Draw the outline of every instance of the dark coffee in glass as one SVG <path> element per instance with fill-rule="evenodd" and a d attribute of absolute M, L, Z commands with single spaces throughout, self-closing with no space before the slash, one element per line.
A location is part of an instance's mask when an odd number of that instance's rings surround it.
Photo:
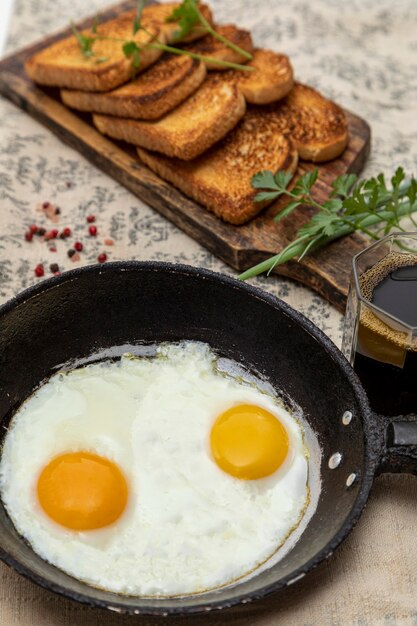
<path fill-rule="evenodd" d="M 349 294 L 342 350 L 350 361 L 362 382 L 374 410 L 385 415 L 398 415 L 417 412 L 417 234 L 392 235 L 368 248 L 354 259 L 352 282 Z"/>

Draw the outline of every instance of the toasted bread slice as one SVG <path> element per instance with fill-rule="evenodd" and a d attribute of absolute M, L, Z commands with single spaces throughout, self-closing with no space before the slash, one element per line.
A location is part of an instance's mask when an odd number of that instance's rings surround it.
<path fill-rule="evenodd" d="M 138 153 L 142 161 L 161 177 L 170 182 L 192 198 L 226 221 L 235 224 L 242 224 L 257 214 L 268 203 L 254 203 L 256 192 L 251 185 L 252 176 L 261 170 L 268 169 L 274 172 L 285 170 L 293 174 L 297 168 L 298 154 L 290 139 L 277 131 L 275 126 L 270 121 L 271 115 L 258 107 L 252 107 L 248 111 L 242 121 L 220 142 L 204 154 L 192 161 L 186 162 L 170 158 L 139 148 Z"/>
<path fill-rule="evenodd" d="M 190 45 L 185 46 L 186 50 L 215 59 L 219 61 L 226 61 L 236 63 L 244 64 L 248 62 L 247 58 L 233 50 L 211 35 L 205 37 Z M 253 49 L 252 37 L 248 31 L 237 28 L 235 25 L 229 24 L 228 25 L 216 26 L 215 30 L 224 37 L 250 54 Z M 221 66 L 214 62 L 206 62 L 208 70 L 225 70 L 229 69 Z"/>
<path fill-rule="evenodd" d="M 205 36 L 207 32 L 201 25 L 195 25 L 187 36 L 182 38 L 178 36 L 179 32 L 179 26 L 178 21 L 168 21 L 174 10 L 180 6 L 180 2 L 166 2 L 158 4 L 154 4 L 144 7 L 142 14 L 142 24 L 151 23 L 156 23 L 164 33 L 168 43 L 186 42 L 190 42 Z M 199 3 L 199 9 L 204 18 L 213 26 L 213 19 L 210 9 L 207 5 Z"/>
<path fill-rule="evenodd" d="M 247 102 L 255 104 L 268 104 L 279 100 L 287 95 L 293 87 L 293 71 L 289 60 L 287 56 L 270 50 L 256 49 L 253 52 L 253 59 L 247 65 L 256 69 L 251 72 L 246 72 L 239 70 L 233 70 L 226 73 L 225 78 L 235 81 L 243 94 Z"/>
<path fill-rule="evenodd" d="M 61 97 L 65 104 L 75 109 L 137 119 L 153 120 L 161 117 L 173 109 L 200 86 L 206 75 L 205 64 L 185 56 L 166 55 L 135 80 L 107 93 L 94 93 L 69 90 L 61 90 Z M 239 70 L 222 73 L 221 79 L 236 83 L 248 102 L 260 104 L 273 102 L 285 96 L 290 90 L 293 84 L 292 69 L 288 59 L 285 55 L 266 50 L 256 49 L 252 60 L 248 65 L 255 67 L 255 71 L 247 74 Z"/>
<path fill-rule="evenodd" d="M 82 53 L 75 35 L 57 42 L 37 53 L 28 60 L 25 65 L 26 72 L 36 82 L 41 84 L 90 91 L 105 91 L 112 89 L 129 80 L 132 74 L 132 58 L 128 58 L 123 54 L 121 41 L 98 40 L 94 43 L 93 48 L 94 55 L 86 58 Z M 132 11 L 120 15 L 115 19 L 104 23 L 98 26 L 96 35 L 133 40 L 141 47 L 155 39 L 165 40 L 164 36 L 156 26 L 149 25 L 148 32 L 141 30 L 132 37 Z M 140 55 L 140 71 L 144 70 L 161 56 L 162 50 L 150 48 L 144 48 Z M 89 29 L 82 33 L 88 36 L 94 37 L 94 33 Z"/>
<path fill-rule="evenodd" d="M 116 89 L 105 93 L 100 93 L 66 90 L 61 90 L 61 98 L 66 105 L 81 111 L 90 111 L 122 117 L 127 117 L 135 119 L 157 119 L 173 109 L 198 88 L 204 80 L 206 75 L 206 66 L 200 61 L 184 56 L 165 55 L 150 68 L 135 79 Z"/>
<path fill-rule="evenodd" d="M 340 155 L 347 146 L 349 137 L 346 117 L 341 107 L 327 99 L 314 89 L 297 82 L 286 98 L 274 105 L 270 105 L 270 109 L 273 113 L 274 121 L 279 131 L 286 133 L 290 136 L 298 151 L 301 159 L 316 162 L 321 162 L 333 159 Z"/>
<path fill-rule="evenodd" d="M 184 160 L 190 160 L 201 154 L 228 133 L 244 115 L 246 108 L 245 100 L 235 84 L 217 80 L 217 76 L 209 76 L 197 91 L 174 110 L 159 120 L 153 122 L 125 119 L 100 115 L 93 115 L 93 121 L 99 131 L 114 138 L 119 139 Z"/>

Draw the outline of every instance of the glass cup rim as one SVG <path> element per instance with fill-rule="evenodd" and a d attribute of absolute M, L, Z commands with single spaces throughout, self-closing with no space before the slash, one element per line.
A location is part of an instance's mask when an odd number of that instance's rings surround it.
<path fill-rule="evenodd" d="M 359 283 L 359 276 L 357 270 L 357 263 L 360 257 L 374 248 L 388 241 L 396 238 L 409 237 L 417 240 L 417 231 L 410 231 L 406 232 L 398 231 L 389 234 L 382 238 L 374 242 L 352 257 L 352 272 L 355 288 L 357 298 L 368 307 L 388 318 L 408 331 L 415 332 L 417 333 L 417 327 L 410 325 L 388 312 L 372 303 L 372 302 L 363 296 Z M 417 256 L 417 249 L 416 251 L 416 258 Z"/>

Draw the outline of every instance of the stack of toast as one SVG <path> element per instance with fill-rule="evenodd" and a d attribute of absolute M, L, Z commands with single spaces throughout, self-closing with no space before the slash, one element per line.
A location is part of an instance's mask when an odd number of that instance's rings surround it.
<path fill-rule="evenodd" d="M 60 87 L 61 99 L 68 107 L 91 113 L 96 128 L 103 134 L 135 145 L 141 161 L 160 176 L 227 222 L 240 225 L 255 216 L 266 204 L 254 201 L 255 191 L 251 185 L 252 176 L 262 170 L 295 172 L 299 159 L 315 162 L 327 161 L 340 156 L 348 142 L 347 122 L 342 109 L 312 88 L 294 81 L 291 63 L 285 54 L 254 47 L 250 33 L 233 25 L 215 25 L 209 6 L 199 4 L 204 17 L 218 33 L 244 51 L 244 55 L 215 38 L 198 24 L 181 40 L 177 23 L 168 19 L 179 2 L 145 6 L 142 16 L 142 28 L 132 37 L 140 49 L 140 61 L 136 76 L 132 79 L 133 59 L 124 55 L 120 39 L 131 39 L 134 11 L 128 11 L 90 31 L 81 33 L 86 37 L 99 35 L 92 56 L 83 55 L 75 36 L 60 41 L 34 55 L 26 64 L 26 71 L 36 83 Z M 246 65 L 251 70 L 229 69 L 218 65 L 219 60 Z M 157 42 L 174 46 L 185 54 L 173 54 L 159 49 Z M 210 58 L 202 60 L 198 55 Z"/>

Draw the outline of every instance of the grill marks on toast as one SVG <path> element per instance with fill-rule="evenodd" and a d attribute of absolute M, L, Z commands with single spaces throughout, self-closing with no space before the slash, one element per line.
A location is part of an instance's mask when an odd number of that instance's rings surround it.
<path fill-rule="evenodd" d="M 120 41 L 97 40 L 94 45 L 94 56 L 86 58 L 82 53 L 75 37 L 71 36 L 55 43 L 31 57 L 25 64 L 26 73 L 36 82 L 45 85 L 64 87 L 86 91 L 108 91 L 129 80 L 132 74 L 132 59 L 125 58 Z M 140 31 L 132 38 L 132 26 L 133 12 L 122 13 L 118 18 L 102 24 L 97 27 L 97 34 L 107 37 L 134 39 L 138 45 L 142 47 L 156 39 L 165 42 L 165 37 L 157 26 L 149 25 L 148 32 Z M 145 48 L 141 50 L 139 71 L 143 71 L 158 59 L 162 53 L 159 49 Z M 84 35 L 94 36 L 91 30 L 84 30 Z M 98 59 L 106 59 L 99 63 Z"/>
<path fill-rule="evenodd" d="M 248 59 L 241 54 L 233 50 L 211 35 L 207 35 L 192 45 L 185 46 L 185 49 L 191 52 L 213 58 L 219 61 L 225 61 L 242 64 L 248 63 Z M 215 31 L 227 39 L 247 52 L 251 53 L 253 49 L 253 43 L 250 33 L 231 24 L 215 26 Z M 214 62 L 205 61 L 206 65 L 209 70 L 215 70 L 219 71 L 227 69 Z"/>
<path fill-rule="evenodd" d="M 258 49 L 253 50 L 253 58 L 247 65 L 256 69 L 248 73 L 237 70 L 228 71 L 225 75 L 225 79 L 235 81 L 245 98 L 247 102 L 255 104 L 266 104 L 280 100 L 288 94 L 292 88 L 294 83 L 292 66 L 287 56 L 270 50 Z"/>
<path fill-rule="evenodd" d="M 275 126 L 270 124 L 270 113 L 259 108 L 251 107 L 236 127 L 221 141 L 205 153 L 190 162 L 174 159 L 138 148 L 139 157 L 153 171 L 224 220 L 234 224 L 241 224 L 253 218 L 267 203 L 254 203 L 256 192 L 251 185 L 252 176 L 264 168 L 276 172 L 283 169 L 291 173 L 295 172 L 298 161 L 298 154 L 290 139 L 277 131 Z"/>
<path fill-rule="evenodd" d="M 206 69 L 204 63 L 186 56 L 165 55 L 145 72 L 132 81 L 115 90 L 105 93 L 95 93 L 66 90 L 61 90 L 61 98 L 66 105 L 82 111 L 90 111 L 122 117 L 153 120 L 161 117 L 176 107 L 202 84 L 206 76 Z"/>
<path fill-rule="evenodd" d="M 192 159 L 201 154 L 226 135 L 245 114 L 246 106 L 245 100 L 235 84 L 225 82 L 216 75 L 210 75 L 196 92 L 166 116 L 154 122 L 125 119 L 121 119 L 102 115 L 93 115 L 93 121 L 99 131 L 116 139 L 121 139 L 145 148 L 158 151 L 172 157 L 187 160 Z"/>

